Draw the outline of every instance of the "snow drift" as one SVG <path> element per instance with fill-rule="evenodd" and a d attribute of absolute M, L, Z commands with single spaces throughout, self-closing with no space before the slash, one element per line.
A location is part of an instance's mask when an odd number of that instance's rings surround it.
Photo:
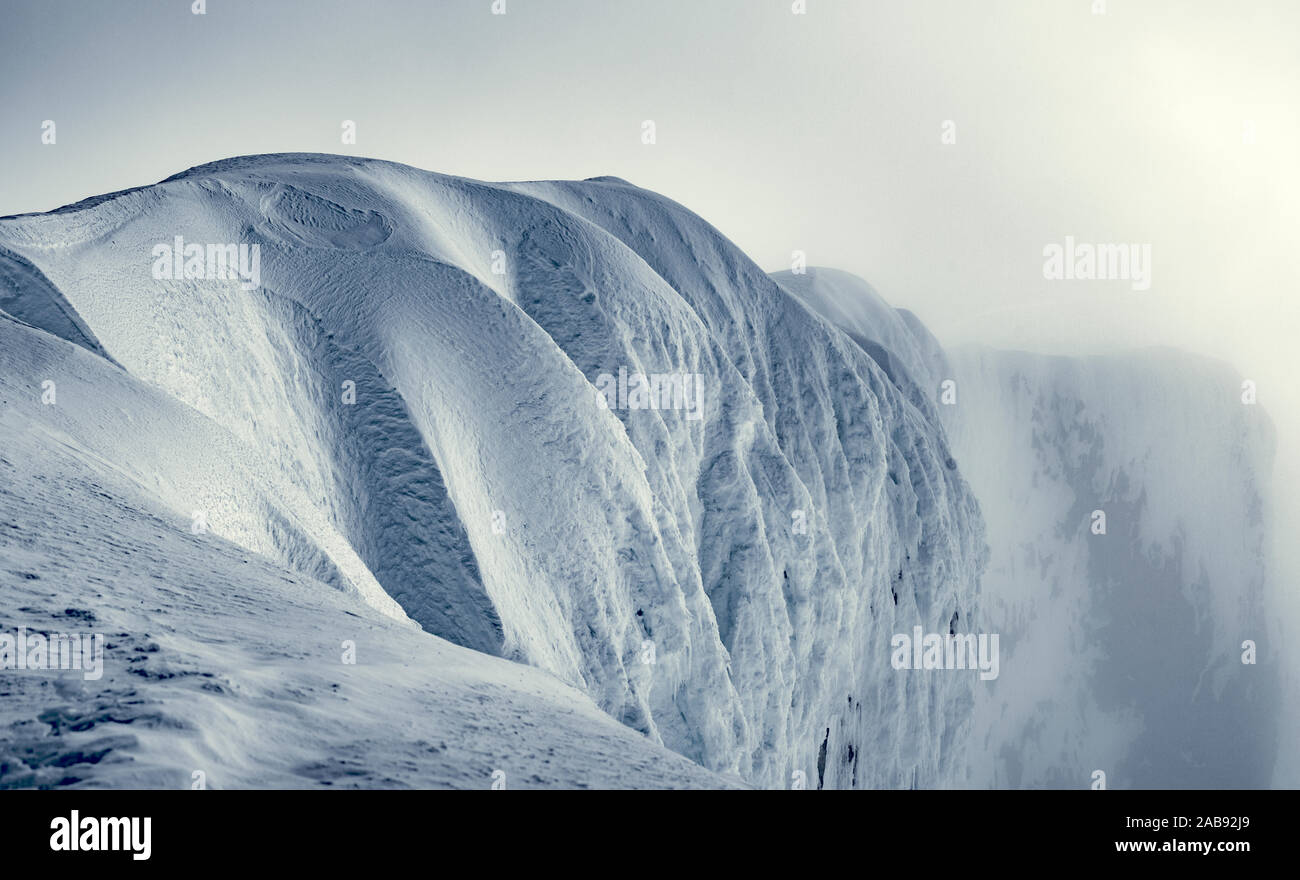
<path fill-rule="evenodd" d="M 0 633 L 102 634 L 106 640 L 102 677 L 89 679 L 79 671 L 0 671 L 0 788 L 62 787 L 161 788 L 335 787 L 488 788 L 734 787 L 741 781 L 708 772 L 613 721 L 582 694 L 537 670 L 455 646 L 370 607 L 335 575 L 329 584 L 303 572 L 328 570 L 324 552 L 305 553 L 312 543 L 240 465 L 240 450 L 218 424 L 90 353 L 0 314 L 0 627 Z M 161 500 L 227 484 L 234 499 L 278 523 L 283 559 L 296 547 L 291 567 L 210 533 L 193 534 L 191 514 Z M 54 405 L 31 391 L 57 376 Z"/>

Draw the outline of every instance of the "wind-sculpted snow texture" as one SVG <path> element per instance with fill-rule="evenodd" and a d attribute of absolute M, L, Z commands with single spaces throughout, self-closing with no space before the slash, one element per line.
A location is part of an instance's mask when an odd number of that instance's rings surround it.
<path fill-rule="evenodd" d="M 1269 486 L 1275 434 L 1261 407 L 1242 403 L 1242 378 L 1221 363 L 1164 349 L 1122 355 L 1068 358 L 968 347 L 944 354 L 909 314 L 891 310 L 862 280 L 834 270 L 812 269 L 805 276 L 779 275 L 783 284 L 867 346 L 884 346 L 938 402 L 945 379 L 955 381 L 949 405 L 938 403 L 960 469 L 976 492 L 988 531 L 992 559 L 982 582 L 984 622 L 1002 634 L 1001 675 L 978 686 L 966 785 L 1002 787 L 1088 787 L 1099 769 L 1111 788 L 1235 788 L 1269 786 L 1278 744 L 1278 632 L 1267 606 Z M 1246 640 L 1256 643 L 1257 664 L 1242 663 Z M 1105 534 L 1094 533 L 1095 511 L 1105 513 Z"/>
<path fill-rule="evenodd" d="M 412 646 L 406 666 L 480 658 L 485 680 L 520 660 L 578 689 L 631 731 L 611 746 L 628 785 L 716 784 L 725 778 L 648 757 L 659 743 L 705 767 L 765 787 L 927 787 L 959 780 L 978 680 L 974 672 L 900 672 L 889 665 L 892 634 L 982 627 L 978 582 L 986 557 L 981 515 L 948 450 L 933 402 L 899 374 L 890 352 L 865 347 L 789 294 L 709 225 L 677 204 L 613 178 L 567 183 L 486 184 L 371 160 L 285 154 L 234 159 L 196 168 L 156 185 L 0 222 L 0 304 L 8 318 L 4 436 L 26 436 L 15 457 L 59 453 L 39 469 L 10 458 L 6 486 L 28 516 L 88 539 L 112 522 L 93 493 L 59 500 L 29 490 L 75 467 L 78 481 L 107 484 L 104 503 L 130 518 L 150 517 L 142 581 L 153 558 L 184 556 L 184 568 L 159 571 L 133 612 L 113 625 L 135 632 L 162 614 L 172 630 L 185 627 L 155 596 L 163 588 L 204 604 L 187 639 L 221 639 L 220 619 L 246 634 L 250 615 L 281 615 L 291 661 L 312 662 L 316 648 L 292 644 L 302 633 L 357 614 Z M 257 244 L 261 286 L 247 291 L 238 280 L 154 278 L 155 244 Z M 606 408 L 596 388 L 619 372 L 684 375 L 701 391 L 698 409 Z M 2 573 L 8 596 L 39 589 L 15 571 L 40 575 L 73 545 L 39 541 Z M 272 673 L 216 663 L 217 690 L 189 689 L 186 700 L 217 702 L 198 717 L 222 711 L 222 688 L 238 692 Z M 600 738 L 535 784 L 611 785 L 610 767 L 582 778 Z M 492 740 L 491 719 L 510 714 L 486 689 L 476 742 L 506 764 L 517 739 Z M 537 723 L 566 718 L 575 694 L 557 682 Z M 102 697 L 88 681 L 83 692 L 43 693 L 75 714 Z M 345 759 L 360 763 L 358 784 L 399 784 L 365 766 L 365 748 L 354 742 Z M 448 743 L 475 713 L 443 711 Z M 571 747 L 576 721 L 551 736 L 552 755 Z M 278 784 L 283 767 L 260 779 L 239 766 L 238 784 Z M 45 379 L 62 388 L 55 406 L 38 404 Z M 85 516 L 42 512 L 57 503 L 85 505 Z M 34 365 L 28 352 L 54 345 L 63 353 Z M 207 561 L 241 552 L 258 567 Z M 193 512 L 203 511 L 209 533 L 190 535 Z M 145 749 L 106 733 L 108 750 Z M 273 594 L 261 586 L 275 569 L 284 572 Z M 8 726 L 22 743 L 35 722 Z M 326 700 L 315 680 L 303 699 Z M 103 578 L 84 560 L 75 575 Z M 404 784 L 430 784 L 428 767 Z M 409 712 L 428 712 L 429 691 Z"/>

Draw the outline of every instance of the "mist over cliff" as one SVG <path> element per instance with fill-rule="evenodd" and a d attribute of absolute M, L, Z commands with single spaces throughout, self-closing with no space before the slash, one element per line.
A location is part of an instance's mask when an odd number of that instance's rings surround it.
<path fill-rule="evenodd" d="M 992 555 L 982 582 L 984 620 L 1002 634 L 1002 674 L 977 690 L 967 784 L 983 787 L 1086 787 L 1098 770 L 1111 788 L 1268 788 L 1279 755 L 1285 639 L 1281 609 L 1270 605 L 1272 486 L 1275 434 L 1270 420 L 1230 365 L 1170 349 L 1149 349 L 1111 356 L 1063 357 L 965 345 L 946 352 L 910 312 L 892 309 L 865 281 L 836 270 L 810 269 L 806 275 L 775 277 L 935 400 L 960 471 L 978 497 Z"/>

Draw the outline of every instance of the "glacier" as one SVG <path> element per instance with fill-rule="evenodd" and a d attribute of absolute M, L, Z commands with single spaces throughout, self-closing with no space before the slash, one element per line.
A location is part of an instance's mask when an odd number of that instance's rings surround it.
<path fill-rule="evenodd" d="M 1267 639 L 1261 597 L 1271 428 L 1215 401 L 1231 372 L 1186 355 L 1144 354 L 1129 363 L 943 349 L 912 314 L 891 308 L 861 280 L 829 269 L 769 275 L 709 224 L 677 203 L 621 180 L 485 183 L 380 161 L 308 153 L 232 158 L 46 213 L 0 218 L 0 413 L 5 453 L 0 462 L 0 631 L 92 622 L 108 635 L 105 679 L 7 674 L 0 729 L 0 785 L 183 786 L 201 769 L 215 786 L 489 786 L 498 771 L 511 787 L 1086 787 L 1095 764 L 1119 785 L 1266 784 L 1275 743 L 1276 668 L 1233 665 L 1241 638 Z M 956 671 L 898 671 L 889 664 L 892 635 L 929 631 L 1002 633 L 999 680 Z M 156 277 L 154 247 L 182 241 L 258 248 L 259 287 L 196 270 Z M 606 406 L 601 375 L 697 376 L 698 408 Z M 1094 506 L 1111 513 L 1104 550 L 1086 530 Z M 937 389 L 954 378 L 960 406 L 945 405 Z"/>

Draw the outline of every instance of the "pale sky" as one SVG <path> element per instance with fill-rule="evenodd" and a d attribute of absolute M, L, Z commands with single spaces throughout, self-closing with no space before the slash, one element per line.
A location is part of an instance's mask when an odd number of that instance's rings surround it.
<path fill-rule="evenodd" d="M 207 0 L 207 15 L 192 15 L 190 0 L 0 0 L 0 214 L 45 210 L 92 195 L 156 181 L 195 164 L 239 154 L 304 150 L 365 155 L 487 180 L 619 176 L 677 199 L 713 223 L 768 270 L 788 268 L 792 250 L 867 278 L 890 302 L 914 309 L 945 343 L 969 340 L 1052 352 L 1162 343 L 1223 358 L 1260 383 L 1259 399 L 1281 424 L 1299 423 L 1300 391 L 1292 390 L 1300 220 L 1300 2 L 1105 0 L 1106 14 L 1093 14 L 1093 0 L 807 0 L 807 14 L 794 15 L 788 0 L 506 0 L 506 15 L 491 15 L 492 0 Z M 1152 285 L 1140 293 L 1123 281 L 1046 281 L 1042 248 L 1069 235 L 1082 242 L 1151 244 Z M 357 144 L 339 142 L 343 119 L 357 122 Z M 657 143 L 641 143 L 641 122 L 656 122 Z M 46 119 L 57 125 L 55 145 L 40 142 Z M 945 119 L 955 124 L 956 143 L 940 142 Z"/>

